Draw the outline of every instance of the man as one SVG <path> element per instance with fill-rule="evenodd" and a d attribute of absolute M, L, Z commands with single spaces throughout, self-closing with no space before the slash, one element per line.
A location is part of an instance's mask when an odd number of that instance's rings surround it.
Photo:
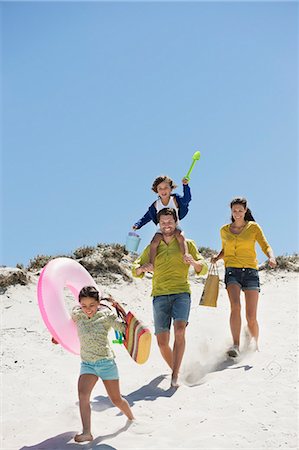
<path fill-rule="evenodd" d="M 190 295 L 190 286 L 188 278 L 189 267 L 193 266 L 197 275 L 203 275 L 207 273 L 208 269 L 207 264 L 198 251 L 195 242 L 191 240 L 187 240 L 188 250 L 189 253 L 183 257 L 177 240 L 175 236 L 177 221 L 176 211 L 171 208 L 164 208 L 157 215 L 158 222 L 164 239 L 159 244 L 155 261 L 155 269 L 153 269 L 153 265 L 149 263 L 149 256 L 150 246 L 147 246 L 140 256 L 133 264 L 132 272 L 135 277 L 143 278 L 145 272 L 154 272 L 152 282 L 153 310 L 155 330 L 158 345 L 162 356 L 172 370 L 171 386 L 178 387 L 178 375 L 185 348 L 185 329 L 188 323 L 191 302 Z M 174 320 L 174 345 L 172 350 L 169 345 L 171 321 Z"/>

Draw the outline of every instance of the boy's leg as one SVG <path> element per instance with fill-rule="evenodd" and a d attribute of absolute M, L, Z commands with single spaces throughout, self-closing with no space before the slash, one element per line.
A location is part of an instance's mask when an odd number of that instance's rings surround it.
<path fill-rule="evenodd" d="M 98 379 L 97 375 L 89 374 L 80 375 L 78 382 L 78 388 L 79 402 L 80 412 L 82 423 L 82 433 L 75 436 L 74 440 L 77 442 L 92 441 L 93 437 L 91 433 L 91 419 L 90 396 L 92 391 Z"/>
<path fill-rule="evenodd" d="M 150 250 L 149 259 L 149 263 L 153 265 L 154 267 L 155 256 L 156 258 L 157 249 L 163 237 L 161 233 L 156 233 L 153 238 L 150 244 Z"/>
<path fill-rule="evenodd" d="M 188 254 L 188 248 L 186 240 L 184 235 L 182 231 L 178 229 L 176 229 L 175 232 L 175 236 L 179 244 L 181 252 L 184 255 Z"/>
<path fill-rule="evenodd" d="M 116 380 L 103 380 L 103 382 L 109 397 L 113 404 L 120 409 L 122 413 L 126 415 L 129 420 L 133 420 L 135 418 L 134 417 L 128 402 L 121 396 L 119 386 L 119 381 L 118 379 Z"/>

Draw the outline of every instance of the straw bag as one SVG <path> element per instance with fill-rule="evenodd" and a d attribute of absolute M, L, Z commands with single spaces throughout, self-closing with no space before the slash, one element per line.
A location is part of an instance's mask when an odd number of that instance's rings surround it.
<path fill-rule="evenodd" d="M 205 282 L 204 289 L 202 293 L 202 294 L 199 305 L 206 306 L 215 307 L 217 306 L 217 302 L 219 290 L 219 276 L 218 269 L 216 264 L 211 264 L 209 270 L 207 278 Z"/>

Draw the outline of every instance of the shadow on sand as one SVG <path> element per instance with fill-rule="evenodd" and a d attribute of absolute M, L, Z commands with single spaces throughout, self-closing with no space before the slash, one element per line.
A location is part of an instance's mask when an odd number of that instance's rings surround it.
<path fill-rule="evenodd" d="M 215 361 L 206 364 L 202 364 L 198 361 L 192 363 L 185 367 L 184 374 L 184 383 L 190 387 L 194 387 L 202 385 L 206 382 L 206 376 L 213 373 L 222 371 L 227 370 L 242 370 L 246 371 L 250 370 L 254 367 L 247 364 L 240 365 L 241 361 L 239 360 L 242 358 L 235 359 L 224 357 L 222 356 Z M 242 353 L 240 356 L 243 357 Z"/>
<path fill-rule="evenodd" d="M 113 438 L 125 431 L 129 428 L 130 424 L 128 422 L 126 425 L 115 432 L 107 435 L 96 437 L 92 442 L 84 444 L 75 443 L 73 440 L 74 435 L 78 432 L 67 432 L 50 438 L 35 445 L 31 446 L 24 446 L 18 450 L 79 450 L 117 450 L 116 448 L 107 444 L 101 444 L 104 440 Z"/>
<path fill-rule="evenodd" d="M 236 360 L 235 362 L 233 359 L 229 358 L 225 358 L 224 360 L 220 361 L 214 366 L 212 370 L 210 370 L 210 373 L 215 372 L 216 372 L 228 369 L 233 370 L 240 369 L 244 369 L 244 371 L 247 371 L 253 368 L 253 366 L 245 365 L 238 365 L 238 361 Z"/>
<path fill-rule="evenodd" d="M 125 431 L 130 427 L 130 423 L 128 421 L 125 426 L 113 433 L 95 438 L 91 443 L 82 444 L 78 444 L 73 441 L 73 438 L 77 431 L 68 432 L 52 437 L 44 441 L 32 446 L 25 446 L 17 450 L 78 450 L 79 448 L 83 450 L 118 450 L 116 448 L 106 444 L 100 444 L 105 440 L 113 438 Z M 153 401 L 160 397 L 171 397 L 176 392 L 176 388 L 170 388 L 166 390 L 159 387 L 159 385 L 166 377 L 166 375 L 160 375 L 147 384 L 125 396 L 124 395 L 131 407 L 138 401 L 144 400 L 149 401 Z M 98 396 L 91 403 L 92 409 L 96 411 L 102 411 L 109 408 L 114 407 L 108 396 Z"/>
<path fill-rule="evenodd" d="M 128 402 L 131 407 L 138 401 L 154 401 L 160 397 L 165 397 L 170 398 L 176 392 L 176 388 L 170 387 L 166 390 L 159 387 L 159 385 L 166 377 L 166 375 L 160 375 L 152 380 L 151 382 L 134 391 L 127 395 L 122 395 Z M 108 396 L 97 396 L 91 403 L 92 409 L 98 411 L 103 411 L 114 406 L 111 402 Z"/>

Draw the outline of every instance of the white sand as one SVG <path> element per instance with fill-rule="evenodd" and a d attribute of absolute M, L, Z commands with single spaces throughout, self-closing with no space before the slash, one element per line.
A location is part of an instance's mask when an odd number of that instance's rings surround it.
<path fill-rule="evenodd" d="M 92 394 L 92 429 L 95 440 L 88 444 L 76 444 L 72 439 L 75 433 L 81 430 L 77 398 L 77 381 L 80 361 L 78 357 L 51 343 L 49 334 L 40 316 L 36 295 L 36 281 L 30 285 L 10 287 L 1 297 L 3 340 L 3 379 L 1 391 L 3 400 L 2 449 L 70 450 L 79 448 L 90 449 L 250 449 L 298 448 L 297 433 L 297 395 L 298 289 L 298 274 L 283 272 L 261 273 L 262 288 L 258 314 L 260 326 L 260 353 L 243 347 L 241 359 L 236 364 L 226 360 L 224 354 L 231 340 L 228 323 L 229 307 L 226 292 L 222 285 L 217 309 L 197 306 L 204 285 L 192 281 L 193 296 L 190 323 L 187 329 L 187 348 L 180 377 L 184 384 L 178 390 L 170 389 L 170 371 L 161 357 L 154 337 L 150 357 L 146 365 L 137 365 L 121 345 L 113 345 L 120 373 L 122 394 L 127 398 L 139 423 L 130 427 L 126 419 L 110 402 L 100 380 Z M 107 289 L 153 329 L 149 279 L 135 281 L 131 284 L 119 284 Z"/>

